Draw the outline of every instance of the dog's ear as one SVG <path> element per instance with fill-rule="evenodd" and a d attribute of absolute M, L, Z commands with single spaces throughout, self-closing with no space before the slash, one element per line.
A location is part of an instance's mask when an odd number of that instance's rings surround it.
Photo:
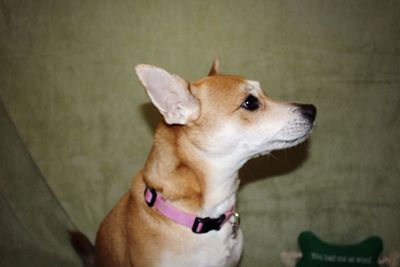
<path fill-rule="evenodd" d="M 208 74 L 208 76 L 210 76 L 217 75 L 219 72 L 219 60 L 216 56 L 213 61 L 213 63 Z"/>
<path fill-rule="evenodd" d="M 163 69 L 150 65 L 140 64 L 135 67 L 136 73 L 139 79 L 145 88 L 151 100 L 163 116 L 166 123 L 169 124 L 186 124 L 197 119 L 200 113 L 200 108 L 199 101 L 190 92 L 188 83 L 183 79 L 176 75 L 172 75 Z"/>

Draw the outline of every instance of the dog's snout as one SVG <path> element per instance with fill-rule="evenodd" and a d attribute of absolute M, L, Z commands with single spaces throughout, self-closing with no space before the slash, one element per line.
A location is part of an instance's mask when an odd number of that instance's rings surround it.
<path fill-rule="evenodd" d="M 316 117 L 317 111 L 316 107 L 314 105 L 308 104 L 301 104 L 295 103 L 294 106 L 296 107 L 294 111 L 300 113 L 311 122 L 314 122 Z"/>

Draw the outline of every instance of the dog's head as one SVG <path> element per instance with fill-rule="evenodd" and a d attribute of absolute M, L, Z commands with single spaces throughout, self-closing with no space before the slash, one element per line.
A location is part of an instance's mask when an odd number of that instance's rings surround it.
<path fill-rule="evenodd" d="M 267 154 L 273 150 L 287 148 L 298 144 L 308 137 L 315 123 L 316 109 L 313 105 L 298 104 L 272 100 L 264 94 L 259 82 L 246 79 L 240 76 L 218 74 L 218 61 L 215 61 L 207 77 L 194 82 L 189 82 L 160 68 L 149 65 L 140 65 L 136 66 L 136 72 L 153 103 L 162 114 L 166 123 L 172 125 L 181 125 L 182 129 L 192 142 L 206 157 L 238 163 L 243 163 L 250 158 L 263 154 Z"/>

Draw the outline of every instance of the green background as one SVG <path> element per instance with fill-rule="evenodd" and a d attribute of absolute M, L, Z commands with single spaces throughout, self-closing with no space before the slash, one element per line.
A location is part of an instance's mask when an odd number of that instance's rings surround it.
<path fill-rule="evenodd" d="M 144 163 L 152 142 L 153 127 L 160 118 L 152 106 L 134 74 L 134 66 L 140 62 L 161 66 L 189 80 L 201 79 L 207 72 L 215 55 L 220 58 L 222 72 L 242 75 L 260 81 L 267 94 L 274 98 L 315 104 L 318 108 L 318 123 L 310 141 L 300 146 L 251 161 L 242 169 L 243 185 L 239 193 L 239 207 L 245 239 L 245 250 L 241 266 L 281 266 L 279 255 L 282 250 L 297 249 L 296 238 L 301 231 L 310 229 L 324 240 L 344 244 L 357 242 L 373 234 L 381 236 L 387 252 L 400 248 L 400 39 L 400 1 L 208 1 L 180 1 L 24 0 L 0 0 L 0 266 L 79 266 L 78 258 L 69 247 L 65 229 L 77 227 L 93 239 L 100 221 L 129 186 L 132 178 Z"/>

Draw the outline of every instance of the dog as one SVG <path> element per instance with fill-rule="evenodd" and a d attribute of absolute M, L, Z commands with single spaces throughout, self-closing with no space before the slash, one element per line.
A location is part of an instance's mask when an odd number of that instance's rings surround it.
<path fill-rule="evenodd" d="M 237 192 L 239 184 L 238 171 L 249 159 L 269 153 L 274 150 L 292 147 L 306 140 L 314 127 L 316 116 L 316 108 L 312 105 L 275 101 L 264 95 L 259 82 L 235 75 L 223 75 L 219 73 L 219 61 L 215 59 L 207 77 L 193 82 L 189 82 L 156 66 L 142 64 L 135 67 L 136 73 L 152 102 L 164 118 L 155 131 L 154 143 L 144 167 L 133 180 L 132 186 L 102 222 L 98 231 L 94 249 L 90 244 L 88 239 L 82 234 L 78 232 L 71 233 L 72 243 L 76 249 L 85 260 L 87 266 L 106 267 L 181 267 L 185 266 L 208 267 L 232 267 L 237 265 L 241 256 L 243 245 L 243 235 L 239 225 L 239 215 L 236 211 Z"/>

